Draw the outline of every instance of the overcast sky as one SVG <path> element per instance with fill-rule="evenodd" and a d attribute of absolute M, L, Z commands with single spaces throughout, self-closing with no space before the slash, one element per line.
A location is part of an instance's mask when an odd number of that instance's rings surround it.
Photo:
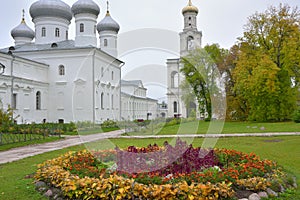
<path fill-rule="evenodd" d="M 193 0 L 193 4 L 199 8 L 198 23 L 198 27 L 203 33 L 203 44 L 212 43 L 218 43 L 223 47 L 228 48 L 233 45 L 237 37 L 241 36 L 243 31 L 243 26 L 247 21 L 247 17 L 258 11 L 264 11 L 269 5 L 279 5 L 280 2 L 287 3 L 292 6 L 300 6 L 300 0 Z M 178 32 L 182 30 L 182 18 L 181 9 L 186 5 L 188 0 L 110 0 L 110 8 L 112 16 L 119 23 L 121 27 L 120 33 L 136 29 L 145 28 L 159 28 L 166 29 Z M 0 22 L 1 30 L 0 47 L 4 47 L 12 45 L 13 41 L 10 35 L 10 31 L 20 23 L 23 7 L 26 12 L 26 23 L 34 29 L 29 12 L 30 5 L 37 0 L 6 0 L 1 2 Z M 106 4 L 105 0 L 94 0 L 99 4 L 101 11 L 98 22 L 105 16 Z M 71 6 L 77 0 L 64 0 Z M 74 28 L 70 27 L 71 39 Z M 74 19 L 71 24 L 74 25 Z"/>
<path fill-rule="evenodd" d="M 146 74 L 147 81 L 143 80 L 146 87 L 164 88 L 160 95 L 154 94 L 156 89 L 150 91 L 152 98 L 159 98 L 166 93 L 166 79 L 162 80 L 160 76 L 155 76 L 158 69 L 163 69 L 161 76 L 166 76 L 165 58 L 172 57 L 179 57 L 173 52 L 178 52 L 179 41 L 178 34 L 183 29 L 183 17 L 181 11 L 183 7 L 187 5 L 188 0 L 110 0 L 110 12 L 112 17 L 119 23 L 121 28 L 119 34 L 121 39 L 126 38 L 119 43 L 120 51 L 120 59 L 127 62 L 122 71 L 123 78 L 128 79 L 141 79 L 141 73 L 147 70 L 155 74 Z M 202 31 L 203 35 L 202 42 L 203 45 L 215 43 L 219 43 L 221 47 L 229 48 L 237 41 L 236 38 L 242 36 L 243 32 L 243 27 L 247 22 L 247 18 L 256 12 L 262 12 L 272 5 L 277 6 L 281 3 L 286 3 L 293 7 L 297 6 L 300 7 L 300 0 L 192 0 L 193 4 L 198 7 L 199 11 L 198 18 L 198 29 Z M 1 0 L 0 25 L 0 48 L 14 45 L 10 32 L 13 28 L 20 24 L 22 16 L 22 9 L 25 9 L 25 17 L 27 25 L 34 29 L 29 12 L 30 5 L 37 0 Z M 169 44 L 153 44 L 156 49 L 140 51 L 145 39 L 135 30 L 149 28 L 160 30 L 153 32 L 149 31 L 145 34 L 147 39 L 153 37 L 151 42 L 155 42 L 159 38 L 159 43 L 163 41 Z M 105 16 L 106 10 L 106 0 L 95 0 L 100 7 L 101 11 L 98 18 L 98 22 Z M 128 36 L 130 41 L 140 40 L 142 46 L 136 46 L 137 51 L 131 51 L 136 47 L 129 47 L 128 44 L 124 45 L 123 41 L 128 41 Z M 74 18 L 69 29 L 70 34 L 69 38 L 74 40 Z M 78 0 L 63 0 L 71 6 Z M 171 52 L 162 51 L 162 49 L 165 49 Z M 149 77 L 156 78 L 150 81 Z M 165 35 L 160 38 L 159 34 Z M 155 35 L 151 33 L 160 33 Z M 150 69 L 152 65 L 153 70 Z"/>

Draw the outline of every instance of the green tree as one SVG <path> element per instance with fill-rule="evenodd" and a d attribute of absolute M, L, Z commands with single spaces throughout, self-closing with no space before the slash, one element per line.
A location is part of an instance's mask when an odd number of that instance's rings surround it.
<path fill-rule="evenodd" d="M 292 8 L 287 5 L 280 4 L 278 8 L 271 6 L 263 13 L 257 13 L 249 17 L 249 21 L 246 25 L 243 37 L 240 38 L 238 58 L 233 73 L 234 91 L 239 98 L 245 100 L 244 105 L 246 106 L 245 113 L 249 120 L 264 121 L 280 121 L 290 119 L 293 112 L 296 106 L 296 101 L 300 79 L 300 29 L 299 25 L 300 19 L 300 14 L 297 8 Z"/>
<path fill-rule="evenodd" d="M 0 132 L 5 131 L 6 131 L 9 126 L 13 125 L 13 119 L 12 121 L 13 112 L 13 108 L 12 110 L 9 106 L 7 110 L 5 110 L 2 108 L 0 108 Z"/>
<path fill-rule="evenodd" d="M 212 101 L 215 106 L 220 106 L 220 104 L 215 102 L 223 95 L 221 89 L 220 90 L 221 84 L 221 76 L 219 72 L 218 65 L 221 61 L 220 56 L 222 54 L 221 50 L 217 44 L 208 45 L 201 49 L 200 48 L 190 52 L 189 54 L 181 59 L 184 66 L 181 71 L 184 75 L 186 79 L 182 87 L 185 88 L 192 88 L 193 94 L 187 93 L 183 98 L 185 102 L 189 102 L 195 96 L 199 105 L 199 111 L 204 117 L 207 113 L 209 119 L 211 118 L 213 113 L 219 115 L 220 113 L 214 112 L 220 108 L 212 109 Z"/>

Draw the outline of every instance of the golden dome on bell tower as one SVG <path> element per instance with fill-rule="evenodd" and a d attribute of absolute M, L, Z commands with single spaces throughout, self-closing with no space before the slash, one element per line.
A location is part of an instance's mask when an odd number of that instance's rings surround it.
<path fill-rule="evenodd" d="M 199 11 L 197 7 L 192 4 L 191 0 L 189 0 L 188 5 L 183 8 L 182 10 L 182 14 L 185 14 L 187 12 L 195 12 L 197 15 Z"/>

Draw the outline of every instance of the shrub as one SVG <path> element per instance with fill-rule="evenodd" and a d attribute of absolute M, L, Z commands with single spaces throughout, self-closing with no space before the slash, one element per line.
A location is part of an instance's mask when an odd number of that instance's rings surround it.
<path fill-rule="evenodd" d="M 294 122 L 299 123 L 300 123 L 300 108 L 299 108 L 294 112 L 293 117 Z"/>
<path fill-rule="evenodd" d="M 105 121 L 101 124 L 101 128 L 116 128 L 117 127 L 117 123 L 115 121 L 111 120 L 107 120 Z"/>

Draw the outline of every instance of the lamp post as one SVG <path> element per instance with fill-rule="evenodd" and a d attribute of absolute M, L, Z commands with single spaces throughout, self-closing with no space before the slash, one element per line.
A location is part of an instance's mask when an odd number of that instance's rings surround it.
<path fill-rule="evenodd" d="M 1 62 L 0 65 L 0 75 L 2 75 L 5 71 L 5 64 L 4 66 Z"/>

